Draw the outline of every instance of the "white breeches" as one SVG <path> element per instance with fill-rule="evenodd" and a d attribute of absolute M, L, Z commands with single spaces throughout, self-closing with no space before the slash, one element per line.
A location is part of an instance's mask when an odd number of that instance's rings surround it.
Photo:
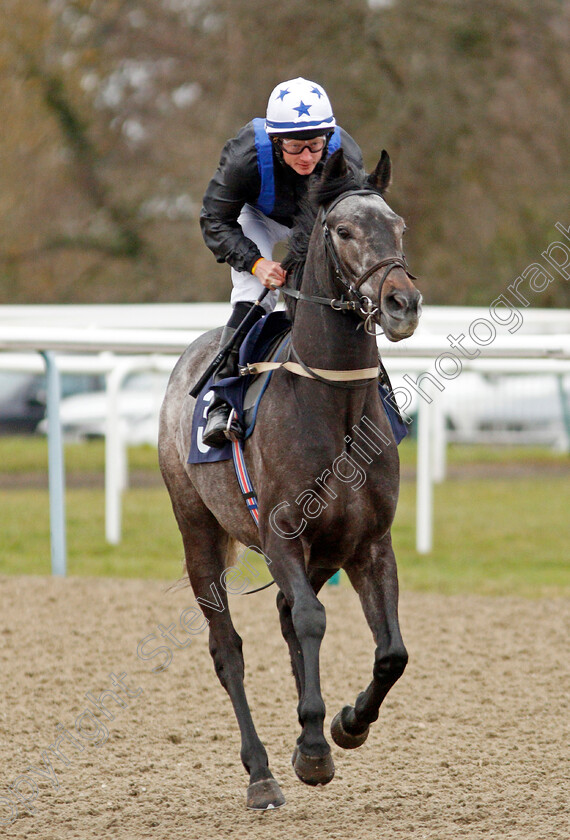
<path fill-rule="evenodd" d="M 274 248 L 277 243 L 286 241 L 290 233 L 290 228 L 273 220 L 251 205 L 245 204 L 238 219 L 245 236 L 252 240 L 258 247 L 263 257 L 271 260 Z M 231 303 L 245 302 L 257 300 L 264 287 L 254 275 L 247 271 L 241 272 L 231 268 L 231 275 L 233 287 L 231 295 Z M 264 300 L 262 304 L 268 313 L 273 310 L 278 300 L 279 291 L 271 291 Z"/>

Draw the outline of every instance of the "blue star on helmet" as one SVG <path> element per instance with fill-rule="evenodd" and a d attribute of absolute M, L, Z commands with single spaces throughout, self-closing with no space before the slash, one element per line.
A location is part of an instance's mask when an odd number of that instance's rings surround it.
<path fill-rule="evenodd" d="M 318 88 L 314 86 L 310 92 L 316 94 L 320 101 L 321 96 L 323 95 L 322 91 Z"/>
<path fill-rule="evenodd" d="M 292 109 L 296 111 L 297 111 L 300 118 L 303 115 L 310 116 L 309 110 L 311 106 L 304 104 L 301 99 L 299 105 Z"/>
<path fill-rule="evenodd" d="M 280 99 L 282 101 L 284 100 L 285 96 L 289 94 L 291 92 L 287 89 L 281 89 L 279 93 L 276 97 L 276 99 Z"/>

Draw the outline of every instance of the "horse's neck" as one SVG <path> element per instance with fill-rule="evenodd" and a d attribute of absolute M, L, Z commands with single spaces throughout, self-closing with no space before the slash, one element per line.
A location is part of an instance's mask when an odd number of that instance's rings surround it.
<path fill-rule="evenodd" d="M 340 370 L 357 369 L 375 366 L 377 362 L 377 347 L 375 339 L 364 331 L 363 324 L 353 313 L 339 312 L 330 306 L 300 301 L 297 305 L 292 331 L 292 342 L 295 349 L 304 362 L 312 367 Z M 318 269 L 315 260 L 307 262 L 301 288 L 302 294 L 331 298 L 340 298 L 341 292 L 329 278 L 327 269 Z"/>
<path fill-rule="evenodd" d="M 326 305 L 300 300 L 296 307 L 291 336 L 292 344 L 300 359 L 309 367 L 333 370 L 356 370 L 378 366 L 378 355 L 376 339 L 365 332 L 363 323 L 354 313 L 337 311 Z M 327 445 L 342 449 L 355 426 L 359 424 L 365 414 L 374 422 L 383 422 L 382 417 L 378 417 L 379 405 L 378 390 L 372 382 L 366 387 L 357 388 L 317 385 L 309 379 L 299 378 L 296 384 L 297 404 L 310 406 L 311 436 L 323 435 Z M 315 259 L 307 259 L 301 289 L 303 294 L 335 299 L 342 295 L 330 275 L 323 250 Z"/>

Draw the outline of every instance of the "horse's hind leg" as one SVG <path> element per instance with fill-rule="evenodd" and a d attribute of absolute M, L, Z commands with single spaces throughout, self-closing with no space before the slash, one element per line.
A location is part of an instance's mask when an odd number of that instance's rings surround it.
<path fill-rule="evenodd" d="M 408 655 L 401 636 L 398 619 L 398 585 L 395 559 L 391 544 L 391 538 L 389 534 L 377 545 L 373 546 L 368 559 L 345 567 L 352 584 L 359 595 L 367 621 L 372 631 L 376 644 L 373 678 L 366 690 L 359 694 L 354 706 L 346 706 L 336 715 L 331 724 L 331 734 L 336 744 L 348 750 L 360 746 L 367 738 L 370 724 L 378 718 L 380 706 L 388 692 L 402 674 L 407 664 Z"/>
<path fill-rule="evenodd" d="M 225 556 L 228 545 L 228 537 L 198 497 L 193 488 L 189 485 L 184 492 L 184 510 L 177 504 L 173 505 L 183 540 L 187 567 L 191 585 L 209 624 L 209 647 L 218 678 L 230 697 L 241 733 L 241 759 L 250 778 L 247 796 L 247 807 L 262 810 L 279 807 L 286 801 L 268 766 L 268 759 L 266 751 L 256 732 L 244 689 L 244 661 L 242 653 L 242 641 L 235 629 L 229 611 L 226 591 L 219 581 L 225 567 Z M 188 495 L 195 497 L 190 505 Z"/>

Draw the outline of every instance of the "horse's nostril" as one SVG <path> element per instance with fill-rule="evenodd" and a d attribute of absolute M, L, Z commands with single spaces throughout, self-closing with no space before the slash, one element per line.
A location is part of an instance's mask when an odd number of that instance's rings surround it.
<path fill-rule="evenodd" d="M 400 310 L 405 310 L 408 305 L 408 301 L 406 297 L 398 292 L 394 292 L 389 298 L 389 301 L 392 307 L 395 311 Z"/>

